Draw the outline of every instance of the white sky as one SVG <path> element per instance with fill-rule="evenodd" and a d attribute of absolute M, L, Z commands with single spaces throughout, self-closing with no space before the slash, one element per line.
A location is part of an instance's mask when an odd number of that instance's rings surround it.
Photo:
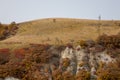
<path fill-rule="evenodd" d="M 102 17 L 102 19 L 107 19 L 111 20 L 112 19 L 116 20 L 120 20 L 120 0 L 0 0 L 0 22 L 5 23 L 9 23 L 13 21 L 18 22 L 22 22 L 32 20 L 44 18 L 58 17 L 69 18 L 73 18 L 90 19 L 98 19 L 98 16 L 101 15 Z"/>

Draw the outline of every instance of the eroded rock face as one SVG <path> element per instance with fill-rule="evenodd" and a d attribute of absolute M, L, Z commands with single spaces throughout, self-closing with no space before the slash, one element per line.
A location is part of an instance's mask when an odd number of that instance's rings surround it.
<path fill-rule="evenodd" d="M 0 78 L 0 80 L 5 80 L 2 78 Z"/>
<path fill-rule="evenodd" d="M 89 56 L 88 58 L 89 54 L 84 52 L 86 51 L 85 50 L 81 48 L 80 44 L 79 46 L 76 47 L 75 53 L 76 57 L 76 60 L 77 64 L 76 62 L 77 66 L 77 72 L 75 73 L 77 73 L 82 69 L 86 69 L 84 70 L 89 71 L 88 60 L 89 62 Z"/>
<path fill-rule="evenodd" d="M 63 70 L 63 72 L 68 71 L 72 73 L 73 74 L 77 73 L 76 72 L 76 64 L 75 57 L 76 59 L 75 53 L 73 49 L 73 48 L 66 47 L 66 48 L 63 52 L 62 50 L 61 57 L 61 62 L 60 60 L 61 64 L 64 64 L 59 66 L 62 68 L 66 68 Z M 68 59 L 69 61 L 70 62 L 67 61 Z M 67 59 L 66 61 L 64 60 Z"/>
<path fill-rule="evenodd" d="M 65 70 L 64 68 L 64 71 L 62 72 L 67 71 L 68 71 L 74 74 L 77 74 L 79 71 L 84 70 L 85 70 L 91 73 L 91 78 L 93 79 L 97 77 L 96 72 L 98 67 L 101 62 L 105 64 L 107 64 L 111 62 L 114 63 L 116 60 L 111 57 L 111 56 L 107 54 L 107 51 L 102 49 L 100 50 L 94 51 L 95 49 L 94 47 L 92 51 L 91 49 L 91 47 L 87 53 L 84 48 L 83 50 L 80 45 L 76 47 L 75 49 L 67 47 L 66 48 L 61 54 L 61 63 L 62 61 L 62 60 L 66 59 L 66 58 L 70 60 L 69 66 L 68 64 Z"/>
<path fill-rule="evenodd" d="M 74 55 L 75 55 L 72 48 L 66 47 L 66 49 L 60 54 L 62 55 L 61 58 L 65 58 L 74 59 Z"/>

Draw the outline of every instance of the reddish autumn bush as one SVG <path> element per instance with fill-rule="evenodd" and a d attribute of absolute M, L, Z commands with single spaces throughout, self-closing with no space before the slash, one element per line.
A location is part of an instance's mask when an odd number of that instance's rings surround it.
<path fill-rule="evenodd" d="M 8 25 L 2 24 L 0 22 L 0 40 L 3 40 L 7 38 L 12 35 L 15 35 L 17 31 L 18 27 L 18 25 L 14 22 L 12 22 L 12 23 Z"/>
<path fill-rule="evenodd" d="M 89 72 L 85 70 L 82 70 L 78 72 L 75 77 L 75 80 L 90 80 L 90 72 Z"/>
<path fill-rule="evenodd" d="M 58 70 L 53 71 L 53 80 L 63 80 L 62 71 L 60 69 L 56 69 Z"/>
<path fill-rule="evenodd" d="M 75 80 L 75 76 L 70 72 L 65 72 L 61 75 L 63 75 L 63 79 L 66 80 Z"/>
<path fill-rule="evenodd" d="M 8 76 L 12 76 L 18 78 L 22 78 L 24 76 L 25 72 L 24 66 L 23 66 L 19 63 L 12 63 L 10 62 L 4 65 L 1 65 L 0 68 L 0 77 L 4 78 Z"/>
<path fill-rule="evenodd" d="M 25 55 L 30 53 L 31 51 L 30 52 L 29 48 L 23 48 L 19 49 L 15 49 L 13 53 L 14 54 L 16 58 L 23 59 L 24 59 Z"/>
<path fill-rule="evenodd" d="M 104 35 L 99 36 L 97 40 L 97 43 L 107 48 L 120 48 L 120 34 L 114 35 L 109 36 L 104 34 Z"/>
<path fill-rule="evenodd" d="M 37 70 L 39 70 L 39 69 L 41 65 L 38 65 L 33 62 L 32 62 L 30 58 L 27 58 L 25 59 L 20 62 L 8 62 L 8 63 L 4 65 L 0 65 L 0 77 L 2 78 L 6 78 L 4 77 L 10 76 L 24 80 L 36 80 L 33 75 L 34 75 L 38 74 L 34 72 Z"/>
<path fill-rule="evenodd" d="M 10 50 L 7 48 L 3 48 L 5 49 L 0 49 L 0 64 L 4 64 L 8 62 L 9 60 L 10 54 Z"/>
<path fill-rule="evenodd" d="M 98 77 L 98 79 L 96 80 L 120 80 L 120 69 L 118 68 L 113 68 L 115 67 L 111 68 L 113 67 L 109 68 L 105 68 L 107 69 L 101 68 L 103 69 L 98 69 L 97 73 Z"/>
<path fill-rule="evenodd" d="M 38 63 L 45 63 L 49 62 L 49 60 L 51 56 L 51 55 L 47 50 L 51 47 L 49 45 L 35 44 L 31 46 L 31 54 L 32 52 L 31 56 L 32 55 L 31 59 L 32 57 L 34 61 Z"/>

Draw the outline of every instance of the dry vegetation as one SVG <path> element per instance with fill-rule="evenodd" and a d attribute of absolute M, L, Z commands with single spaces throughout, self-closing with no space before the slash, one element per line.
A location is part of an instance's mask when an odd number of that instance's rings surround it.
<path fill-rule="evenodd" d="M 60 54 L 63 49 L 64 51 L 65 46 L 68 46 L 69 48 L 73 48 L 73 44 L 61 45 L 54 46 L 56 45 L 42 44 L 29 44 L 29 47 L 27 47 L 16 49 L 12 51 L 9 50 L 11 49 L 0 49 L 0 78 L 6 78 L 4 77 L 10 76 L 24 80 L 49 80 L 50 77 L 53 80 L 90 80 L 91 76 L 90 72 L 83 69 L 76 74 L 73 74 L 67 71 L 66 72 L 66 67 L 70 65 L 70 60 L 67 58 L 63 59 L 62 63 L 60 63 Z M 119 34 L 117 35 L 112 36 L 104 35 L 100 36 L 97 40 L 97 42 L 87 41 L 82 41 L 79 43 L 76 44 L 80 44 L 84 49 L 93 46 L 101 45 L 104 48 L 110 50 L 111 50 L 115 53 L 109 52 L 107 53 L 113 55 L 117 59 L 117 62 L 113 63 L 110 63 L 106 65 L 104 63 L 100 63 L 100 64 L 97 70 L 97 76 L 98 76 L 96 80 L 119 80 L 120 78 L 120 59 L 119 61 L 120 53 L 120 45 L 119 47 L 120 41 Z M 109 45 L 110 43 L 112 46 L 112 47 Z M 91 45 L 91 46 L 89 45 L 90 43 Z M 100 49 L 99 51 L 102 49 L 98 48 Z M 61 67 L 61 68 L 59 67 L 60 65 Z"/>
<path fill-rule="evenodd" d="M 16 23 L 14 22 L 12 22 L 12 23 L 8 25 L 2 24 L 0 22 L 0 40 L 3 40 L 7 38 L 16 34 L 18 28 Z"/>
<path fill-rule="evenodd" d="M 0 47 L 6 47 L 6 45 L 2 43 L 12 43 L 16 42 L 20 43 L 20 41 L 22 46 L 22 44 L 37 43 L 41 43 L 58 44 L 65 44 L 69 42 L 75 42 L 79 40 L 86 40 L 91 39 L 95 40 L 98 36 L 98 29 L 99 21 L 95 20 L 89 20 L 79 19 L 75 19 L 57 18 L 50 18 L 46 19 L 43 19 L 34 21 L 19 23 L 18 24 L 19 29 L 17 31 L 16 35 L 13 36 L 3 41 L 0 41 L 0 44 L 3 44 Z M 104 34 L 102 33 L 109 35 L 117 34 L 120 30 L 120 21 L 115 21 L 112 20 L 108 21 L 101 21 L 100 34 Z M 20 45 L 21 44 L 16 44 L 13 46 L 19 47 Z M 7 44 L 8 47 L 12 47 L 11 45 Z"/>
<path fill-rule="evenodd" d="M 98 37 L 98 28 L 99 24 L 98 21 L 94 20 L 89 20 L 69 19 L 61 19 L 59 18 L 55 19 L 47 19 L 39 20 L 28 22 L 21 23 L 15 24 L 17 23 L 12 23 L 9 25 L 0 25 L 0 36 L 0 78 L 4 78 L 10 76 L 21 79 L 22 80 L 49 80 L 50 77 L 53 80 L 90 80 L 91 76 L 91 74 L 89 71 L 83 70 L 76 74 L 70 74 L 72 73 L 66 71 L 66 69 L 70 64 L 71 60 L 67 58 L 63 59 L 62 64 L 60 61 L 61 55 L 61 51 L 63 51 L 64 50 L 66 46 L 70 48 L 74 48 L 75 45 L 79 45 L 80 44 L 82 48 L 87 50 L 87 53 L 90 53 L 90 51 L 86 49 L 93 47 L 95 47 L 95 51 L 94 49 L 93 52 L 99 52 L 102 50 L 106 49 L 108 50 L 107 54 L 108 54 L 114 58 L 116 58 L 117 62 L 113 64 L 114 63 L 110 63 L 107 65 L 102 64 L 101 62 L 97 70 L 97 76 L 98 76 L 96 80 L 120 80 L 120 59 L 119 61 L 120 53 L 120 34 L 117 33 L 120 32 L 120 21 L 101 21 L 100 28 L 100 34 L 104 34 Z M 82 65 L 84 64 L 80 64 L 80 66 Z"/>

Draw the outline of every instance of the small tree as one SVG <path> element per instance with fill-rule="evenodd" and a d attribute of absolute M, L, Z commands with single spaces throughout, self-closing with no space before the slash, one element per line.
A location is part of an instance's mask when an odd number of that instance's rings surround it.
<path fill-rule="evenodd" d="M 53 19 L 54 24 L 56 21 L 56 19 Z"/>

